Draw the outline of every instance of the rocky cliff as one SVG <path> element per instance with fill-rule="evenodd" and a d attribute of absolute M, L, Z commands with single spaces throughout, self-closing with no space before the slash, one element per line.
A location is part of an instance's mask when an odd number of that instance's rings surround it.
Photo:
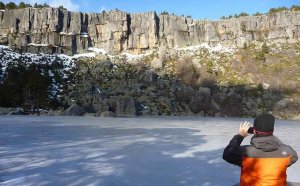
<path fill-rule="evenodd" d="M 115 53 L 127 50 L 136 53 L 149 49 L 153 49 L 163 46 L 171 48 L 198 45 L 205 42 L 212 46 L 220 43 L 225 46 L 236 47 L 242 47 L 244 43 L 255 42 L 281 42 L 295 43 L 300 37 L 300 11 L 285 11 L 274 14 L 269 14 L 258 16 L 251 16 L 221 20 L 216 21 L 202 20 L 195 20 L 186 17 L 170 15 L 157 15 L 155 12 L 132 14 L 120 11 L 114 11 L 98 13 L 89 13 L 71 12 L 64 10 L 53 8 L 45 8 L 41 9 L 31 8 L 22 9 L 0 11 L 0 44 L 13 46 L 16 49 L 25 52 L 42 53 L 60 53 L 71 54 L 80 53 L 89 47 L 102 48 Z"/>

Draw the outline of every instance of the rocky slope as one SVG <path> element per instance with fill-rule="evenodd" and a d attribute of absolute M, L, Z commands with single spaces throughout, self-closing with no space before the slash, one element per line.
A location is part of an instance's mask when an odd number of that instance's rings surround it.
<path fill-rule="evenodd" d="M 178 116 L 187 115 L 195 115 L 253 117 L 259 114 L 270 112 L 280 118 L 299 119 L 300 115 L 300 43 L 290 45 L 269 45 L 267 53 L 263 53 L 253 45 L 245 49 L 233 50 L 224 48 L 220 45 L 213 47 L 206 45 L 176 49 L 165 50 L 161 49 L 142 55 L 130 55 L 126 53 L 116 55 L 93 53 L 71 57 L 63 55 L 46 55 L 18 54 L 7 48 L 3 48 L 0 55 L 2 84 L 0 84 L 0 105 L 7 104 L 7 100 L 15 100 L 11 92 L 16 89 L 18 81 L 10 76 L 18 66 L 24 66 L 23 71 L 36 64 L 40 73 L 51 78 L 52 83 L 49 87 L 51 99 L 45 98 L 36 101 L 28 96 L 15 105 L 27 108 L 27 113 L 33 112 L 36 107 L 49 110 L 41 113 L 52 115 L 77 115 L 110 116 L 124 117 L 142 115 L 174 115 Z M 20 113 L 20 110 L 2 108 L 0 113 Z M 30 84 L 30 79 L 19 84 Z M 19 96 L 28 95 L 27 90 Z M 26 74 L 19 79 L 26 79 Z M 20 70 L 16 75 L 24 73 Z M 29 89 L 27 85 L 23 89 Z M 56 104 L 53 108 L 53 100 Z M 47 100 L 46 105 L 43 100 Z"/>
<path fill-rule="evenodd" d="M 260 43 L 263 41 L 270 43 L 295 43 L 300 37 L 300 11 L 285 11 L 274 14 L 269 14 L 258 16 L 251 16 L 214 21 L 206 20 L 194 20 L 191 18 L 172 15 L 157 15 L 155 12 L 132 14 L 120 11 L 114 11 L 98 13 L 89 13 L 71 12 L 64 10 L 53 8 L 45 8 L 41 9 L 31 8 L 0 11 L 0 44 L 5 45 L 9 45 L 24 52 L 39 53 L 63 53 L 72 55 L 83 51 L 89 47 L 102 48 L 108 51 L 118 53 L 125 50 L 136 53 L 149 49 L 153 49 L 163 46 L 169 48 L 191 46 L 207 43 L 211 46 L 218 44 L 234 48 L 239 47 L 243 47 L 244 43 Z"/>

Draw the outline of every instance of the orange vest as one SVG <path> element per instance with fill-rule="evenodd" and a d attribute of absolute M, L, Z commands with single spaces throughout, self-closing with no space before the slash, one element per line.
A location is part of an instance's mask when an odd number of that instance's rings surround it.
<path fill-rule="evenodd" d="M 286 179 L 287 177 L 286 172 L 287 168 L 290 163 L 291 157 L 271 158 L 255 158 L 243 157 L 242 160 L 240 186 L 286 186 Z"/>

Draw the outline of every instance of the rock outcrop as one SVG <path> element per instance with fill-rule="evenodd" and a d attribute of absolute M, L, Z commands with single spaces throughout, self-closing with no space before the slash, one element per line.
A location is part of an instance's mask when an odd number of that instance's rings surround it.
<path fill-rule="evenodd" d="M 235 47 L 243 47 L 243 43 L 267 41 L 268 42 L 285 42 L 292 43 L 297 41 L 300 37 L 300 11 L 285 11 L 274 14 L 267 14 L 259 16 L 249 16 L 215 21 L 203 20 L 194 20 L 191 18 L 172 15 L 157 15 L 155 12 L 132 14 L 116 10 L 107 12 L 97 13 L 88 13 L 72 12 L 55 8 L 45 8 L 41 9 L 33 8 L 25 8 L 23 9 L 0 11 L 0 44 L 12 46 L 19 50 L 36 53 L 58 53 L 73 54 L 80 53 L 89 47 L 103 48 L 111 52 L 117 53 L 127 50 L 138 53 L 144 50 L 157 48 L 163 46 L 170 48 L 197 45 L 205 42 L 211 45 L 215 45 L 219 43 L 226 46 Z"/>

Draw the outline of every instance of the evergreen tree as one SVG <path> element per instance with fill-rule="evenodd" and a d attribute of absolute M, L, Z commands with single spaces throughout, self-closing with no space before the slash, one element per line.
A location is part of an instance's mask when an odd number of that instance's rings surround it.
<path fill-rule="evenodd" d="M 4 11 L 5 7 L 5 4 L 2 2 L 0 2 L 0 9 L 2 10 L 3 9 Z"/>
<path fill-rule="evenodd" d="M 8 72 L 8 74 L 2 86 L 3 92 L 3 99 L 1 104 L 5 104 L 2 106 L 13 107 L 17 107 L 22 105 L 23 101 L 23 93 L 25 81 L 26 67 L 20 64 L 13 65 L 8 66 L 7 74 Z"/>
<path fill-rule="evenodd" d="M 62 6 L 57 7 L 62 10 L 68 10 L 65 8 L 61 5 Z"/>
<path fill-rule="evenodd" d="M 18 8 L 17 7 L 17 5 L 13 2 L 9 2 L 11 3 L 7 3 L 6 6 L 6 8 L 9 10 Z"/>
<path fill-rule="evenodd" d="M 256 12 L 256 13 L 252 15 L 257 16 L 263 15 L 259 12 Z"/>
<path fill-rule="evenodd" d="M 162 14 L 160 15 L 168 15 L 170 14 L 166 11 L 164 11 L 160 13 Z"/>
<path fill-rule="evenodd" d="M 18 8 L 26 8 L 26 4 L 24 2 L 20 2 Z"/>
<path fill-rule="evenodd" d="M 46 3 L 45 3 L 41 6 L 43 7 L 47 7 L 45 8 L 51 7 Z"/>
<path fill-rule="evenodd" d="M 243 12 L 239 14 L 238 17 L 249 16 L 249 14 L 244 12 Z"/>
<path fill-rule="evenodd" d="M 49 99 L 49 87 L 51 82 L 49 78 L 41 74 L 40 69 L 38 66 L 34 65 L 30 66 L 28 72 L 28 77 L 26 85 L 25 84 L 24 95 L 25 99 L 24 102 L 26 106 L 32 109 L 36 109 L 38 111 L 39 108 L 44 108 L 48 107 Z"/>

